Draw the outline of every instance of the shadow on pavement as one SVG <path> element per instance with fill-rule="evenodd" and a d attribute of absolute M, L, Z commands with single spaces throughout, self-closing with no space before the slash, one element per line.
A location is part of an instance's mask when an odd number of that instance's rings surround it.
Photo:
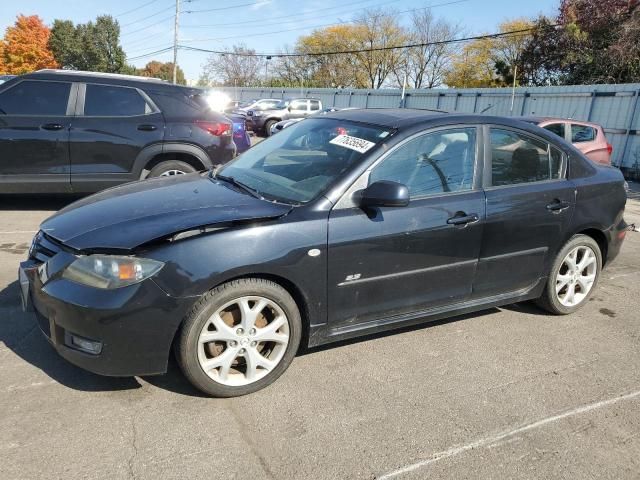
<path fill-rule="evenodd" d="M 77 195 L 50 195 L 34 194 L 24 195 L 20 194 L 18 195 L 0 195 L 0 210 L 36 211 L 49 210 L 56 211 L 83 197 Z"/>
<path fill-rule="evenodd" d="M 0 343 L 4 345 L 21 359 L 38 368 L 55 381 L 72 389 L 83 391 L 114 391 L 140 388 L 139 382 L 134 378 L 115 378 L 96 375 L 78 368 L 67 362 L 57 354 L 37 325 L 33 313 L 25 313 L 21 311 L 19 296 L 19 285 L 16 280 L 0 292 L 0 311 L 3 317 L 0 323 Z"/>
<path fill-rule="evenodd" d="M 59 356 L 41 332 L 32 313 L 23 313 L 20 308 L 19 293 L 19 285 L 16 280 L 0 292 L 0 313 L 4 312 L 4 318 L 0 325 L 0 342 L 23 360 L 40 369 L 55 381 L 70 388 L 81 391 L 114 391 L 131 390 L 141 388 L 140 382 L 134 377 L 105 377 L 88 372 L 72 365 Z M 403 333 L 426 329 L 434 326 L 471 319 L 495 313 L 499 310 L 494 308 L 473 313 L 369 335 L 312 348 L 301 347 L 298 356 L 311 355 L 321 352 Z M 158 388 L 182 395 L 194 397 L 206 397 L 191 385 L 182 374 L 172 354 L 169 360 L 167 373 L 163 375 L 141 377 L 145 381 Z M 535 306 L 519 306 L 523 304 L 517 306 L 509 307 L 530 313 L 540 313 Z"/>

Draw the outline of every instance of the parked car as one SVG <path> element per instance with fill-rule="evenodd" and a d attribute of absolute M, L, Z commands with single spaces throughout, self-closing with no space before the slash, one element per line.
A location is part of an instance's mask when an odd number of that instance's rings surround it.
<path fill-rule="evenodd" d="M 543 128 L 552 132 L 570 142 L 594 162 L 606 165 L 611 165 L 611 157 L 613 150 L 613 146 L 608 142 L 602 126 L 589 122 L 583 122 L 574 120 L 548 117 L 524 117 L 523 120 L 536 124 Z"/>
<path fill-rule="evenodd" d="M 0 84 L 2 84 L 9 80 L 10 80 L 16 77 L 16 75 L 0 75 Z"/>
<path fill-rule="evenodd" d="M 569 143 L 542 128 L 513 119 L 478 115 L 434 115 L 414 110 L 346 110 L 299 122 L 255 146 L 220 170 L 127 184 L 80 200 L 46 220 L 32 243 L 28 259 L 20 265 L 19 276 L 25 308 L 35 308 L 38 324 L 60 355 L 80 367 L 104 375 L 128 376 L 165 372 L 172 345 L 186 378 L 207 394 L 226 397 L 249 393 L 269 385 L 285 371 L 301 345 L 315 346 L 390 329 L 532 299 L 554 314 L 571 314 L 589 301 L 604 267 L 617 256 L 626 233 L 624 179 L 618 169 L 593 164 Z"/>
<path fill-rule="evenodd" d="M 267 98 L 263 99 L 252 99 L 241 103 L 237 108 L 233 110 L 233 113 L 238 114 L 246 114 L 248 110 L 268 110 L 272 109 L 281 102 L 281 99 L 276 99 Z"/>
<path fill-rule="evenodd" d="M 304 118 L 297 118 L 285 120 L 276 123 L 270 126 L 270 135 L 277 133 L 283 129 L 296 123 L 304 119 Z M 318 115 L 325 114 L 341 110 L 335 107 L 329 107 L 321 110 L 312 115 Z"/>
<path fill-rule="evenodd" d="M 322 110 L 322 102 L 317 99 L 296 98 L 292 99 L 282 100 L 271 109 L 251 109 L 246 112 L 247 118 L 247 127 L 255 132 L 268 136 L 271 134 L 271 126 L 278 122 L 284 120 L 300 118 L 305 118 Z"/>
<path fill-rule="evenodd" d="M 236 146 L 237 154 L 242 153 L 251 147 L 251 140 L 249 134 L 246 129 L 246 120 L 244 115 L 230 114 L 225 114 L 226 117 L 232 121 L 233 127 L 233 140 Z"/>
<path fill-rule="evenodd" d="M 201 90 L 178 86 L 159 80 L 133 76 L 67 71 L 43 70 L 12 79 L 0 86 L 0 193 L 19 193 L 92 192 L 133 180 L 192 172 L 228 162 L 236 153 L 230 121 L 221 115 L 210 111 Z"/>

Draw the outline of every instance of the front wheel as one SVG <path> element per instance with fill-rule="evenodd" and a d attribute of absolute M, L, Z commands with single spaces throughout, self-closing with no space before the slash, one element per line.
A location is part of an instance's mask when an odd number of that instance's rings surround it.
<path fill-rule="evenodd" d="M 599 245 L 591 237 L 584 235 L 577 235 L 568 241 L 558 254 L 551 269 L 550 275 L 543 294 L 538 301 L 539 306 L 552 313 L 562 315 L 573 313 L 584 305 L 591 295 L 597 285 L 602 267 L 602 255 Z"/>
<path fill-rule="evenodd" d="M 207 394 L 217 397 L 232 397 L 255 392 L 274 382 L 287 368 L 296 354 L 300 341 L 302 328 L 299 310 L 294 300 L 286 290 L 274 282 L 261 279 L 239 279 L 217 287 L 204 296 L 185 319 L 176 346 L 176 357 L 185 375 L 195 387 Z"/>
<path fill-rule="evenodd" d="M 271 129 L 272 131 L 272 126 L 276 124 L 278 122 L 274 120 L 269 120 L 265 123 L 264 128 L 265 137 L 268 137 L 272 135 Z"/>

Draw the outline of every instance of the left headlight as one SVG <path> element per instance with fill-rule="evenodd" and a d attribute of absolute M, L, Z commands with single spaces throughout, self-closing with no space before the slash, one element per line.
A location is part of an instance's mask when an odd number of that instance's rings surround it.
<path fill-rule="evenodd" d="M 114 289 L 138 283 L 156 274 L 165 264 L 156 260 L 133 257 L 108 255 L 89 255 L 78 258 L 63 271 L 63 278 L 82 284 L 101 289 Z"/>

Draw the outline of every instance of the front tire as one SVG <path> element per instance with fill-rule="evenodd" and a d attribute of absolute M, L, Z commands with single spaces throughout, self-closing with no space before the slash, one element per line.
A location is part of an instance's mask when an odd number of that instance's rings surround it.
<path fill-rule="evenodd" d="M 542 296 L 537 300 L 538 305 L 544 309 L 556 315 L 564 315 L 573 313 L 582 307 L 589 299 L 597 285 L 602 267 L 602 254 L 599 246 L 595 240 L 586 235 L 576 235 L 568 241 L 558 254 L 552 266 L 547 284 Z"/>
<path fill-rule="evenodd" d="M 267 137 L 271 136 L 271 127 L 278 122 L 274 120 L 269 120 L 265 123 L 264 128 L 265 137 Z"/>
<path fill-rule="evenodd" d="M 169 161 L 164 161 L 155 166 L 150 172 L 147 178 L 152 178 L 179 175 L 196 172 L 196 169 L 191 165 L 185 162 L 180 161 L 176 160 L 167 160 Z"/>
<path fill-rule="evenodd" d="M 285 371 L 292 361 L 300 343 L 302 328 L 299 310 L 295 301 L 287 291 L 276 283 L 267 280 L 250 278 L 232 281 L 217 287 L 204 296 L 186 317 L 176 343 L 176 356 L 181 369 L 192 384 L 204 393 L 216 397 L 230 397 L 243 395 L 257 391 L 271 384 Z"/>

